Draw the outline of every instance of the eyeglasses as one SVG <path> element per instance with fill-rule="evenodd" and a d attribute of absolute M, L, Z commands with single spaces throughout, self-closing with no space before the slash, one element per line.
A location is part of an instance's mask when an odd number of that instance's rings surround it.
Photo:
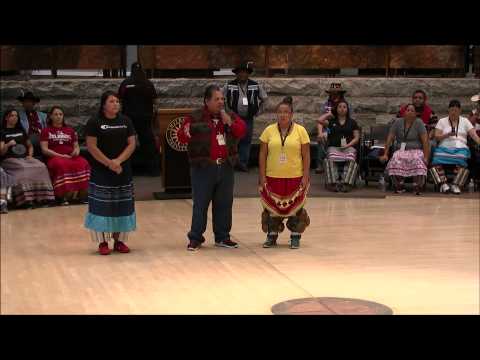
<path fill-rule="evenodd" d="M 414 96 L 413 99 L 419 99 L 423 100 L 425 98 L 422 96 Z"/>

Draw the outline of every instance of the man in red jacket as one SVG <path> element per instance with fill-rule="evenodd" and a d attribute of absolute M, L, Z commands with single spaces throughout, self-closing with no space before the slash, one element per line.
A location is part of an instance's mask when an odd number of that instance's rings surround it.
<path fill-rule="evenodd" d="M 177 135 L 180 142 L 188 144 L 187 150 L 190 164 L 193 204 L 193 211 L 191 228 L 187 235 L 189 242 L 187 249 L 191 251 L 197 251 L 205 240 L 203 236 L 207 223 L 207 213 L 210 202 L 212 202 L 212 208 L 213 228 L 216 246 L 231 248 L 237 248 L 238 244 L 230 240 L 230 232 L 232 224 L 232 213 L 234 178 L 234 167 L 238 159 L 238 142 L 246 133 L 246 124 L 237 114 L 224 112 L 224 96 L 222 90 L 217 85 L 211 85 L 206 88 L 204 98 L 204 107 L 193 111 L 191 115 L 187 116 Z"/>
<path fill-rule="evenodd" d="M 412 102 L 416 109 L 417 117 L 421 119 L 425 125 L 429 134 L 434 129 L 438 119 L 434 112 L 431 108 L 427 103 L 427 97 L 426 93 L 422 90 L 416 90 L 412 96 Z M 403 117 L 404 114 L 407 107 L 407 105 L 402 105 L 396 117 Z"/>

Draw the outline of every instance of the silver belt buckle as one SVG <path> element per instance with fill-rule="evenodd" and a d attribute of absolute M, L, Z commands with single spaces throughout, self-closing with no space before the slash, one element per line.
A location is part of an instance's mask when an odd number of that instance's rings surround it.
<path fill-rule="evenodd" d="M 219 165 L 223 164 L 224 163 L 224 159 L 220 158 L 217 158 L 216 160 L 216 164 Z"/>

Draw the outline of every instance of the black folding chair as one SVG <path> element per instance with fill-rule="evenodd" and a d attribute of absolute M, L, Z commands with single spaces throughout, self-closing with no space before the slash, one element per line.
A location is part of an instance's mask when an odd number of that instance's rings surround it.
<path fill-rule="evenodd" d="M 474 190 L 476 191 L 480 189 L 480 145 L 476 144 L 473 144 L 473 140 L 470 147 L 471 154 L 471 158 L 469 160 L 470 179 L 466 182 L 469 183 L 471 178 L 472 180 L 473 178 L 474 186 Z"/>
<path fill-rule="evenodd" d="M 369 180 L 378 181 L 379 176 L 385 172 L 386 164 L 377 159 L 384 154 L 384 149 L 390 126 L 386 124 L 384 125 L 377 125 L 370 127 L 370 132 L 364 139 L 362 145 L 363 149 L 361 152 L 363 156 L 361 162 L 362 163 L 361 167 L 363 170 L 363 177 L 367 186 Z"/>

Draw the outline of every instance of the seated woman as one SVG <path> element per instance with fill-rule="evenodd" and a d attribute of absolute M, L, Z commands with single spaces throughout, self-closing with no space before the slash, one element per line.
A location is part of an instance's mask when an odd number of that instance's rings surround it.
<path fill-rule="evenodd" d="M 342 100 L 336 106 L 332 108 L 333 119 L 326 122 L 328 129 L 328 134 L 327 157 L 324 161 L 325 165 L 327 188 L 332 191 L 341 191 L 346 192 L 350 191 L 354 183 L 358 169 L 358 165 L 356 161 L 357 152 L 354 146 L 359 143 L 360 133 L 360 129 L 357 123 L 350 116 L 350 111 L 347 102 Z M 340 163 L 344 163 L 343 174 L 341 179 L 338 174 L 338 167 Z M 319 127 L 323 126 L 319 123 Z"/>
<path fill-rule="evenodd" d="M 46 205 L 55 199 L 52 184 L 46 166 L 40 161 L 33 158 L 33 147 L 26 133 L 19 123 L 19 116 L 17 111 L 12 109 L 6 112 L 3 117 L 3 129 L 0 138 L 0 154 L 3 158 L 1 165 L 5 172 L 13 178 L 14 185 L 12 188 L 12 193 L 14 204 L 18 207 L 22 206 L 31 207 L 36 203 L 40 205 Z"/>
<path fill-rule="evenodd" d="M 434 149 L 431 172 L 435 184 L 440 186 L 440 192 L 445 193 L 451 191 L 455 194 L 460 194 L 469 174 L 467 167 L 467 161 L 471 156 L 467 143 L 468 134 L 478 144 L 480 144 L 480 139 L 475 130 L 472 124 L 467 118 L 460 116 L 461 110 L 461 103 L 457 100 L 452 100 L 449 105 L 449 116 L 439 120 L 435 129 L 435 138 L 439 143 L 438 147 Z M 447 179 L 444 169 L 444 165 L 453 165 L 455 177 L 450 187 L 447 183 Z"/>
<path fill-rule="evenodd" d="M 301 235 L 310 223 L 310 219 L 304 207 L 310 182 L 309 174 L 310 164 L 310 140 L 307 132 L 303 126 L 296 124 L 293 120 L 293 106 L 291 97 L 287 97 L 276 107 L 277 117 L 277 122 L 266 127 L 260 137 L 259 168 L 259 191 L 264 210 L 262 214 L 262 230 L 268 234 L 263 247 L 267 248 L 276 246 L 279 233 L 284 230 L 284 219 L 287 218 L 286 226 L 291 231 L 290 242 L 290 249 L 299 249 Z"/>
<path fill-rule="evenodd" d="M 65 125 L 64 118 L 64 112 L 59 106 L 53 106 L 48 114 L 47 127 L 42 130 L 40 138 L 40 143 L 42 151 L 47 160 L 47 164 L 52 180 L 55 196 L 61 200 L 63 205 L 68 205 L 71 200 L 78 200 L 84 203 L 87 201 L 88 183 L 90 176 L 90 165 L 83 157 L 79 156 L 80 152 L 77 135 L 73 128 Z"/>
<path fill-rule="evenodd" d="M 390 128 L 386 142 L 384 155 L 379 158 L 383 163 L 388 160 L 388 153 L 391 145 L 395 140 L 395 151 L 386 168 L 388 175 L 392 177 L 396 193 L 401 193 L 405 192 L 404 185 L 405 178 L 409 177 L 413 177 L 413 185 L 415 194 L 420 195 L 426 179 L 428 161 L 430 154 L 430 146 L 427 131 L 425 126 L 421 119 L 417 117 L 414 104 L 408 104 L 405 111 L 403 118 L 396 119 Z"/>
<path fill-rule="evenodd" d="M 2 167 L 0 167 L 0 214 L 4 214 L 8 213 L 8 192 L 10 188 L 14 185 L 13 178 L 4 171 Z"/>

